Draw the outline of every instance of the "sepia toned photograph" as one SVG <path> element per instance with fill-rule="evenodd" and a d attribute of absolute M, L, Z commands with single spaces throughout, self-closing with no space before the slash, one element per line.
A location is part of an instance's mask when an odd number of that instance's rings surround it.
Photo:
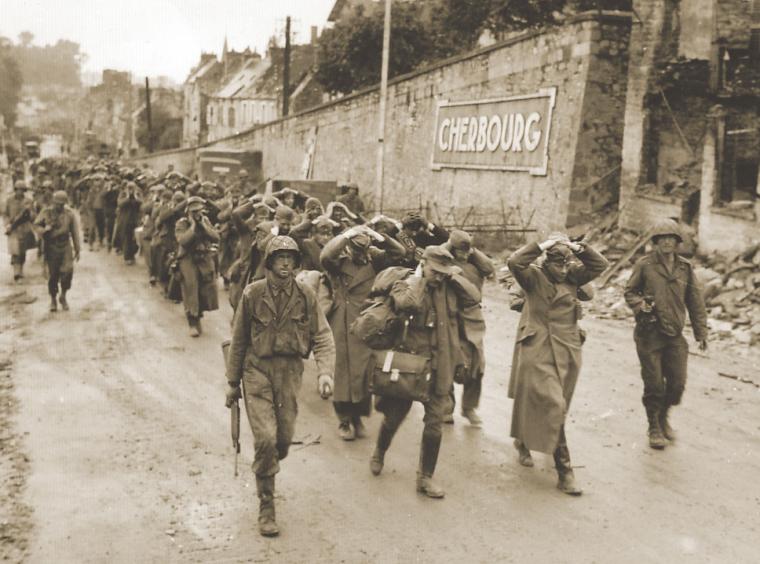
<path fill-rule="evenodd" d="M 760 0 L 0 0 L 0 400 L 0 561 L 27 564 L 244 563 L 415 564 L 756 564 L 760 555 Z"/>

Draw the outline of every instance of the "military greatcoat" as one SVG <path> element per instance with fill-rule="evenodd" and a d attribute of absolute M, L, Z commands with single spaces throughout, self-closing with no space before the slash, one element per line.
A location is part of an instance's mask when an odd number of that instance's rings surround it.
<path fill-rule="evenodd" d="M 514 399 L 511 436 L 521 440 L 527 449 L 552 454 L 558 443 L 560 434 L 574 391 L 581 366 L 581 333 L 578 324 L 579 305 L 577 298 L 577 289 L 600 275 L 608 265 L 606 259 L 588 246 L 577 255 L 583 265 L 572 265 L 566 279 L 563 283 L 553 282 L 543 268 L 532 263 L 543 253 L 538 244 L 531 243 L 516 251 L 508 260 L 508 267 L 527 296 L 518 327 L 509 386 L 509 397 Z"/>

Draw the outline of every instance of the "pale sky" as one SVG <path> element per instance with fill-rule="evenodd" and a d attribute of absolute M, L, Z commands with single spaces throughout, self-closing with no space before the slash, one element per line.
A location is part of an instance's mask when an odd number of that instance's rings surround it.
<path fill-rule="evenodd" d="M 137 76 L 168 76 L 181 84 L 193 66 L 198 62 L 202 50 L 221 54 L 225 34 L 230 48 L 242 51 L 247 45 L 264 55 L 268 39 L 279 29 L 282 41 L 286 16 L 291 14 L 296 43 L 309 41 L 311 24 L 323 27 L 335 0 L 0 0 L 0 36 L 10 37 L 16 42 L 20 32 L 27 30 L 35 34 L 34 44 L 54 43 L 60 38 L 78 42 L 88 58 L 83 71 L 99 71 L 104 68 L 131 71 Z"/>

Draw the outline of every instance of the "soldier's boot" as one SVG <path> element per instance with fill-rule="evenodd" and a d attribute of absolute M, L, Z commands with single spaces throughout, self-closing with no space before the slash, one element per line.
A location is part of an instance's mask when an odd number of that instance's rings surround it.
<path fill-rule="evenodd" d="M 526 448 L 524 444 L 519 439 L 515 439 L 514 444 L 515 448 L 518 450 L 519 460 L 520 464 L 526 467 L 534 467 L 534 462 L 532 458 L 530 450 Z"/>
<path fill-rule="evenodd" d="M 55 295 L 51 295 L 51 302 L 49 310 L 51 312 L 56 312 L 58 308 L 58 306 L 57 299 Z"/>
<path fill-rule="evenodd" d="M 469 422 L 471 426 L 476 427 L 481 427 L 483 422 L 477 412 L 473 407 L 468 409 L 463 409 L 462 414 Z"/>
<path fill-rule="evenodd" d="M 69 310 L 69 306 L 66 299 L 66 291 L 62 291 L 60 297 L 59 301 L 61 306 L 64 311 L 68 311 Z"/>
<path fill-rule="evenodd" d="M 646 411 L 649 425 L 648 431 L 649 443 L 650 448 L 660 450 L 664 449 L 667 445 L 667 441 L 663 435 L 660 425 L 660 408 L 651 405 L 646 407 Z"/>
<path fill-rule="evenodd" d="M 378 476 L 382 471 L 384 464 L 384 456 L 389 447 L 393 437 L 393 432 L 387 428 L 385 424 L 383 423 L 380 428 L 375 449 L 370 460 L 370 469 L 373 475 Z"/>
<path fill-rule="evenodd" d="M 258 525 L 259 532 L 262 536 L 271 537 L 276 536 L 280 533 L 275 518 L 274 489 L 275 480 L 274 476 L 262 478 L 256 477 L 258 495 L 260 502 L 259 508 Z"/>
<path fill-rule="evenodd" d="M 669 424 L 668 418 L 668 414 L 670 406 L 666 405 L 660 410 L 659 417 L 659 421 L 661 430 L 664 437 L 671 442 L 675 442 L 676 438 L 676 433 L 673 429 Z"/>
<path fill-rule="evenodd" d="M 23 265 L 14 263 L 13 266 L 14 280 L 15 282 L 19 282 L 23 277 Z"/>
<path fill-rule="evenodd" d="M 574 474 L 572 468 L 568 449 L 566 445 L 560 445 L 555 450 L 553 455 L 556 469 L 558 473 L 558 481 L 557 486 L 562 492 L 572 496 L 578 496 L 582 495 L 582 490 L 576 484 Z"/>
<path fill-rule="evenodd" d="M 356 416 L 352 418 L 352 424 L 354 429 L 354 433 L 356 438 L 366 438 L 367 434 L 366 428 L 362 421 L 361 416 Z"/>
<path fill-rule="evenodd" d="M 440 448 L 441 440 L 441 436 L 430 436 L 423 433 L 420 455 L 420 461 L 416 485 L 417 492 L 422 493 L 431 498 L 438 499 L 445 497 L 445 491 L 433 481 L 432 477 L 435 469 Z"/>
<path fill-rule="evenodd" d="M 200 336 L 200 332 L 197 323 L 197 318 L 188 313 L 186 316 L 188 321 L 189 327 L 189 332 L 190 336 L 195 338 Z"/>
<path fill-rule="evenodd" d="M 339 428 L 338 430 L 340 438 L 346 441 L 352 441 L 356 438 L 355 429 L 352 424 L 350 417 L 344 416 L 339 416 Z"/>

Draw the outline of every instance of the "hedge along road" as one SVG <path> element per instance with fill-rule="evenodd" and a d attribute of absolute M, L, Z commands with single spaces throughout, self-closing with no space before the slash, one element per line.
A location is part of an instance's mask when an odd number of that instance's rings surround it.
<path fill-rule="evenodd" d="M 34 511 L 25 560 L 29 562 L 555 562 L 756 562 L 760 508 L 759 389 L 717 376 L 719 370 L 751 378 L 752 361 L 714 349 L 709 359 L 690 355 L 690 377 L 684 403 L 673 416 L 680 442 L 660 453 L 647 448 L 637 362 L 628 325 L 584 319 L 589 338 L 585 346 L 585 361 L 568 424 L 569 446 L 584 497 L 571 499 L 555 489 L 556 476 L 549 457 L 537 454 L 535 469 L 519 467 L 507 430 L 512 407 L 505 392 L 517 319 L 499 288 L 489 285 L 485 302 L 488 364 L 481 410 L 485 427 L 476 430 L 457 414 L 455 426 L 447 426 L 436 476 L 448 493 L 442 501 L 417 496 L 414 487 L 422 413 L 416 405 L 388 453 L 383 474 L 375 479 L 367 468 L 373 439 L 344 443 L 338 438 L 331 404 L 318 398 L 313 365 L 309 361 L 301 394 L 297 440 L 277 479 L 277 509 L 282 535 L 270 541 L 257 535 L 255 483 L 249 469 L 253 448 L 249 429 L 243 424 L 241 475 L 235 480 L 220 342 L 229 335 L 230 309 L 208 314 L 201 339 L 189 338 L 181 308 L 169 303 L 148 286 L 144 268 L 125 266 L 119 257 L 85 252 L 75 273 L 70 312 L 48 313 L 44 282 L 35 263 L 24 289 L 38 299 L 17 312 L 9 329 L 16 342 L 11 374 L 20 406 L 14 422 L 30 467 L 23 496 Z M 368 423 L 373 436 L 381 420 L 375 412 Z M 5 260 L 0 270 L 3 282 L 11 277 Z M 4 296 L 19 289 L 5 285 Z M 9 302 L 0 300 L 6 317 Z"/>

